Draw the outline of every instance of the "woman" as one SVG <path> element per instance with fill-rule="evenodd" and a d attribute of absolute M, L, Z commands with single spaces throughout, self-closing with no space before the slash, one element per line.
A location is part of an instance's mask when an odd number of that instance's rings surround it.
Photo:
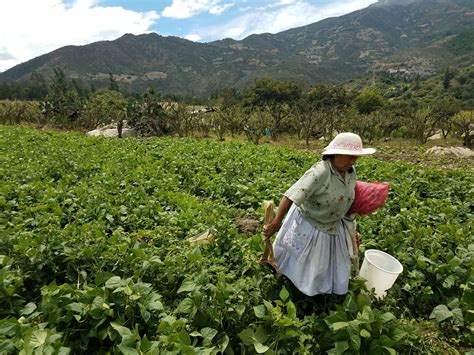
<path fill-rule="evenodd" d="M 291 187 L 286 191 L 280 203 L 276 217 L 270 224 L 264 226 L 264 235 L 268 238 L 279 230 L 274 245 L 275 260 L 282 274 L 289 278 L 301 292 L 309 296 L 320 294 L 347 294 L 351 266 L 350 255 L 346 239 L 347 229 L 343 221 L 354 199 L 354 190 L 356 182 L 356 175 L 353 165 L 358 157 L 375 153 L 375 148 L 363 148 L 361 139 L 357 134 L 347 132 L 338 134 L 323 151 L 323 160 L 314 165 Z"/>

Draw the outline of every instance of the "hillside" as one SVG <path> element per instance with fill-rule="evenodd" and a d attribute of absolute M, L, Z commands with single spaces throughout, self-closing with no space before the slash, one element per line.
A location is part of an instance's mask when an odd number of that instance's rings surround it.
<path fill-rule="evenodd" d="M 83 46 L 67 46 L 18 65 L 0 74 L 0 82 L 29 80 L 33 70 L 47 77 L 53 76 L 54 67 L 61 67 L 68 76 L 90 82 L 96 87 L 107 86 L 111 72 L 122 89 L 128 91 L 142 90 L 152 85 L 162 92 L 185 92 L 202 95 L 223 87 L 234 87 L 242 89 L 256 78 L 266 76 L 301 80 L 311 84 L 319 82 L 338 82 L 363 76 L 373 72 L 384 72 L 426 76 L 435 74 L 449 65 L 471 65 L 474 61 L 474 49 L 471 40 L 474 36 L 474 3 L 469 0 L 409 0 L 405 1 L 381 0 L 376 4 L 355 12 L 275 34 L 264 34 L 252 35 L 240 41 L 228 39 L 207 43 L 196 43 L 176 37 L 164 37 L 154 33 L 135 36 L 128 34 L 113 41 L 102 41 Z"/>

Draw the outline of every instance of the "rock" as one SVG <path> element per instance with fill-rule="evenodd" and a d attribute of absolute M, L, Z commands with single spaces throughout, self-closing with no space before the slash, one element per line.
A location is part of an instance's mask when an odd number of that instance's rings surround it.
<path fill-rule="evenodd" d="M 107 138 L 116 137 L 118 136 L 118 132 L 116 128 L 107 128 L 103 127 L 105 128 L 101 128 L 90 131 L 85 134 L 88 136 L 103 136 Z M 135 136 L 137 135 L 135 130 L 131 128 L 123 128 L 122 131 L 122 137 L 128 137 Z"/>
<path fill-rule="evenodd" d="M 453 155 L 457 157 L 473 157 L 474 155 L 474 151 L 468 148 L 464 147 L 446 147 L 434 146 L 426 151 L 425 153 L 427 154 L 442 155 Z"/>
<path fill-rule="evenodd" d="M 427 138 L 429 140 L 433 140 L 442 139 L 443 137 L 441 133 L 436 133 L 438 134 L 435 134 Z"/>

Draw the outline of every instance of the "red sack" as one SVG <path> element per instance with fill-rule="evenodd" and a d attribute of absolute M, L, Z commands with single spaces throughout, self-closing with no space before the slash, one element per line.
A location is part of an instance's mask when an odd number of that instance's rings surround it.
<path fill-rule="evenodd" d="M 349 210 L 348 214 L 354 213 L 360 215 L 370 214 L 375 211 L 384 204 L 387 197 L 390 184 L 383 182 L 371 182 L 357 181 L 355 188 L 355 198 Z"/>

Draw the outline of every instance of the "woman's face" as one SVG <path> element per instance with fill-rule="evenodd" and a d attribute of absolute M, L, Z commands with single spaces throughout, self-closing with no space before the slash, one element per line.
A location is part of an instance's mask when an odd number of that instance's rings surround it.
<path fill-rule="evenodd" d="M 335 155 L 333 161 L 333 165 L 335 169 L 342 173 L 344 173 L 348 171 L 355 163 L 358 157 L 357 156 L 347 155 Z"/>

